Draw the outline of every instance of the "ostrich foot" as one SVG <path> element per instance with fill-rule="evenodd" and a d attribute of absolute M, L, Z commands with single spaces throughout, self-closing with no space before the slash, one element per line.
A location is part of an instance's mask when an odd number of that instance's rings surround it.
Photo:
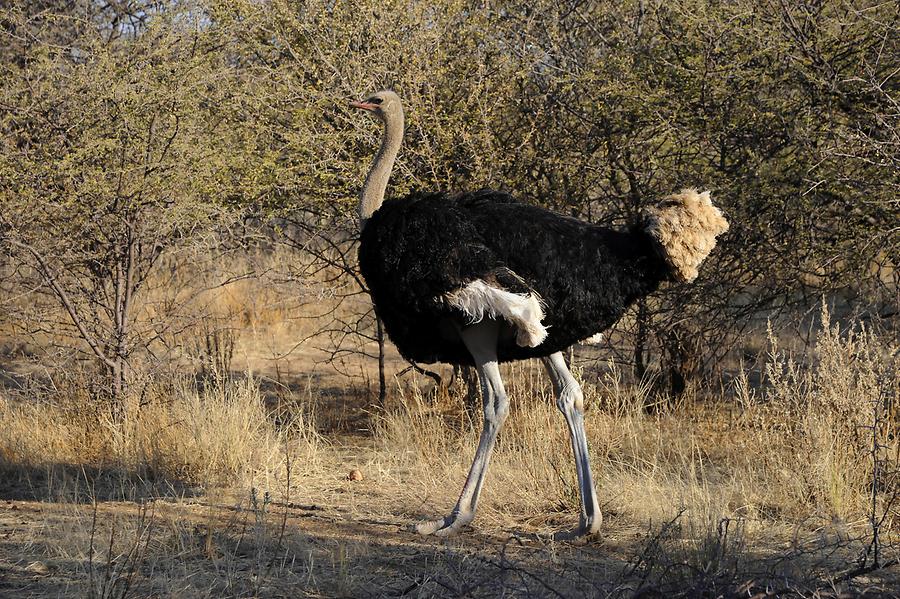
<path fill-rule="evenodd" d="M 449 536 L 456 533 L 471 522 L 474 518 L 474 513 L 457 513 L 455 512 L 445 517 L 432 520 L 427 520 L 417 523 L 414 527 L 415 531 L 422 535 Z"/>
<path fill-rule="evenodd" d="M 578 527 L 572 530 L 560 531 L 553 534 L 552 539 L 556 541 L 567 541 L 581 538 L 598 537 L 600 532 L 600 527 L 602 523 L 602 515 L 598 512 L 594 517 L 588 518 L 582 517 L 581 521 Z"/>

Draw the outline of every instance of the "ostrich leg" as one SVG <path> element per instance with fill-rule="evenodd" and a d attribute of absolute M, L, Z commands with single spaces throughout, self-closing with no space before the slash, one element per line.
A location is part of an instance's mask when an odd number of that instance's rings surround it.
<path fill-rule="evenodd" d="M 598 533 L 602 519 L 589 465 L 589 456 L 584 426 L 583 409 L 583 395 L 580 387 L 566 365 L 562 353 L 558 352 L 542 359 L 552 381 L 557 398 L 557 406 L 565 417 L 569 428 L 579 486 L 581 504 L 580 525 L 576 531 L 561 534 L 558 538 L 569 538 L 586 534 Z"/>
<path fill-rule="evenodd" d="M 508 414 L 508 400 L 500 374 L 496 351 L 498 328 L 497 322 L 486 319 L 459 332 L 467 348 L 474 358 L 483 396 L 483 427 L 473 463 L 456 506 L 448 516 L 434 520 L 421 522 L 415 528 L 421 534 L 434 534 L 441 536 L 453 534 L 473 520 L 484 479 L 497 435 Z"/>

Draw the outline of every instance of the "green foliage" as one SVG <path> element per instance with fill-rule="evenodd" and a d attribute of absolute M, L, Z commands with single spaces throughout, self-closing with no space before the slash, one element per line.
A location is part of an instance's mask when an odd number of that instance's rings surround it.
<path fill-rule="evenodd" d="M 64 322 L 48 322 L 42 313 L 27 314 L 33 321 L 18 323 L 31 332 L 44 330 L 79 340 L 75 346 L 89 350 L 112 378 L 114 396 L 123 389 L 130 357 L 166 325 L 151 322 L 142 301 L 144 286 L 160 258 L 167 252 L 205 241 L 256 195 L 259 158 L 247 149 L 250 132 L 236 125 L 233 89 L 241 76 L 219 49 L 220 39 L 193 11 L 177 6 L 128 25 L 87 13 L 91 5 L 30 12 L 27 4 L 3 10 L 7 40 L 27 39 L 16 60 L 1 64 L 0 121 L 3 143 L 0 155 L 0 222 L 4 252 L 17 268 L 14 285 L 45 291 L 68 315 Z"/>
<path fill-rule="evenodd" d="M 288 218 L 310 231 L 353 237 L 355 199 L 381 132 L 376 124 L 348 108 L 346 102 L 387 86 L 399 92 L 408 108 L 407 133 L 388 194 L 400 195 L 414 188 L 503 188 L 523 199 L 600 223 L 636 224 L 643 206 L 683 186 L 707 187 L 728 215 L 733 227 L 691 288 L 674 287 L 641 313 L 661 340 L 696 337 L 719 349 L 759 311 L 831 290 L 851 289 L 879 307 L 896 302 L 896 255 L 900 255 L 897 138 L 898 5 L 866 1 L 782 3 L 771 0 L 720 3 L 697 0 L 561 3 L 547 0 L 470 2 L 271 0 L 130 1 L 108 4 L 13 1 L 0 10 L 3 29 L 0 47 L 0 216 L 7 255 L 34 264 L 23 248 L 38 251 L 54 272 L 103 280 L 136 259 L 136 288 L 164 252 L 205 239 L 239 215 Z"/>

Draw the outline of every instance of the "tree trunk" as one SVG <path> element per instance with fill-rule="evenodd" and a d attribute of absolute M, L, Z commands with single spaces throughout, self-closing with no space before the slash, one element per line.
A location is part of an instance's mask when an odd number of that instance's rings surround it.
<path fill-rule="evenodd" d="M 681 395 L 687 390 L 690 383 L 697 379 L 702 370 L 702 361 L 703 349 L 702 338 L 688 327 L 677 325 L 665 332 L 662 337 L 663 353 L 662 351 L 663 369 L 667 376 L 670 395 L 677 397 Z"/>

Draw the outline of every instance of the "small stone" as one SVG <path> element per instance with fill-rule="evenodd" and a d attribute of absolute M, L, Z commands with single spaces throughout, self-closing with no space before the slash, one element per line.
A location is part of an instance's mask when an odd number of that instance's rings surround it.
<path fill-rule="evenodd" d="M 39 561 L 34 561 L 27 565 L 24 569 L 28 572 L 39 575 L 47 575 L 50 573 L 50 569 L 46 563 Z"/>
<path fill-rule="evenodd" d="M 348 480 L 353 481 L 359 481 L 363 480 L 363 476 L 362 472 L 358 469 L 352 469 L 349 473 Z"/>

